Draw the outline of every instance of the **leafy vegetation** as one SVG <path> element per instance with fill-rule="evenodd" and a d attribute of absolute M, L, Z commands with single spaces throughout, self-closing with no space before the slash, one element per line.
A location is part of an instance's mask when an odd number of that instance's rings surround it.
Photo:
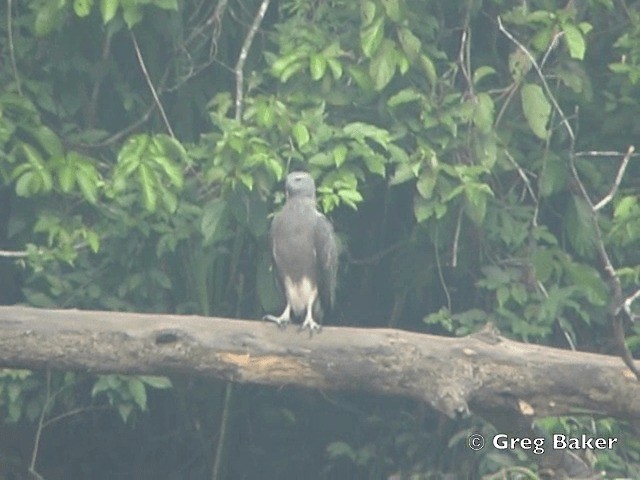
<path fill-rule="evenodd" d="M 318 181 L 319 206 L 332 217 L 344 248 L 337 310 L 329 321 L 337 325 L 386 326 L 440 334 L 465 335 L 492 321 L 503 334 L 519 340 L 607 353 L 615 351 L 611 322 L 624 323 L 630 352 L 640 355 L 637 289 L 640 282 L 640 168 L 633 148 L 640 125 L 640 10 L 635 2 L 606 0 L 506 2 L 502 1 L 346 0 L 223 1 L 161 0 L 9 0 L 0 5 L 0 51 L 0 302 L 52 307 L 184 313 L 255 318 L 280 306 L 271 278 L 265 240 L 270 213 L 283 202 L 281 182 L 288 171 L 306 168 Z M 231 398 L 223 385 L 187 379 L 164 379 L 112 375 L 101 377 L 5 370 L 0 373 L 0 409 L 7 431 L 29 432 L 25 455 L 0 445 L 0 476 L 35 470 L 49 478 L 116 478 L 210 478 L 212 470 L 229 478 L 388 478 L 395 474 L 411 478 L 479 478 L 483 475 L 537 475 L 535 462 L 520 453 L 472 452 L 465 445 L 469 433 L 494 431 L 478 418 L 453 423 L 404 400 L 272 391 L 243 385 Z M 624 422 L 583 417 L 540 420 L 545 431 L 619 435 L 615 451 L 599 452 L 591 461 L 610 476 L 640 477 L 640 444 Z M 212 457 L 222 419 L 231 416 L 221 461 Z M 72 455 L 63 465 L 53 452 L 61 443 Z M 101 453 L 88 462 L 87 445 Z"/>

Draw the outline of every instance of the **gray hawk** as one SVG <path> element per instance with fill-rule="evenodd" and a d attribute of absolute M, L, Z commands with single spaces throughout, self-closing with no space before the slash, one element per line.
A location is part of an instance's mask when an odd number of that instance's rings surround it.
<path fill-rule="evenodd" d="M 319 320 L 323 310 L 330 309 L 333 305 L 335 296 L 338 255 L 335 233 L 329 220 L 316 209 L 316 194 L 314 179 L 307 172 L 292 172 L 287 177 L 285 183 L 286 202 L 281 211 L 274 216 L 270 229 L 269 236 L 270 249 L 278 280 L 286 298 L 286 306 L 281 316 L 266 315 L 263 319 L 275 322 L 280 326 L 288 324 L 292 315 L 298 318 L 305 317 L 300 329 L 308 328 L 311 333 L 320 329 Z"/>

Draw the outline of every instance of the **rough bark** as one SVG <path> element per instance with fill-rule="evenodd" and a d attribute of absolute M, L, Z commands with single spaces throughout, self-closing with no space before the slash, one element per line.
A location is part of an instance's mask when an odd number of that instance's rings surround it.
<path fill-rule="evenodd" d="M 362 391 L 405 396 L 424 401 L 449 416 L 465 414 L 471 409 L 479 412 L 508 411 L 531 417 L 590 412 L 631 420 L 640 418 L 640 385 L 619 358 L 582 352 L 574 352 L 510 341 L 488 331 L 464 338 L 450 338 L 386 329 L 327 327 L 312 337 L 292 326 L 282 330 L 272 324 L 255 321 L 158 314 L 36 309 L 16 306 L 0 308 L 0 366 L 39 369 L 73 370 L 100 373 L 110 372 L 165 375 L 185 373 L 209 376 L 241 383 L 247 382 L 275 386 L 294 385 L 319 389 Z"/>

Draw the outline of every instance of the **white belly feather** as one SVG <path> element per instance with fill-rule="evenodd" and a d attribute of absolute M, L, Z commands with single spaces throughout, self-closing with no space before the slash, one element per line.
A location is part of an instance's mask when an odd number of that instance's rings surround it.
<path fill-rule="evenodd" d="M 318 294 L 317 286 L 313 285 L 308 277 L 303 277 L 300 282 L 294 283 L 290 277 L 285 277 L 285 289 L 288 302 L 296 315 L 300 315 L 306 308 L 312 305 Z"/>

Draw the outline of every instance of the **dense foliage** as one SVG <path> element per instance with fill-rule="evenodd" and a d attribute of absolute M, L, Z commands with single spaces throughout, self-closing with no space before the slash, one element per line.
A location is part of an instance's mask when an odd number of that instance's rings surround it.
<path fill-rule="evenodd" d="M 150 0 L 6 0 L 0 10 L 0 188 L 0 302 L 90 309 L 188 313 L 256 319 L 281 307 L 271 276 L 265 239 L 270 215 L 283 201 L 281 180 L 288 171 L 305 168 L 317 178 L 320 207 L 332 217 L 343 248 L 338 305 L 328 323 L 359 326 L 388 326 L 438 334 L 465 335 L 492 321 L 503 334 L 519 340 L 607 353 L 615 351 L 612 322 L 622 323 L 630 351 L 640 356 L 640 322 L 629 322 L 639 309 L 632 297 L 640 283 L 640 164 L 631 149 L 640 130 L 640 6 L 634 2 L 608 0 L 507 2 L 502 0 L 320 0 L 242 1 Z M 469 432 L 493 429 L 477 417 L 454 423 L 409 401 L 227 386 L 186 378 L 168 380 L 154 377 L 88 376 L 0 370 L 0 478 L 18 478 L 30 466 L 46 478 L 386 478 L 395 473 L 420 478 L 479 478 L 490 473 L 537 476 L 534 461 L 517 453 L 472 452 L 465 446 Z M 640 442 L 625 423 L 583 416 L 539 421 L 541 430 L 619 436 L 619 447 L 590 458 L 596 469 L 631 478 L 640 477 Z M 69 457 L 59 458 L 61 444 Z"/>

